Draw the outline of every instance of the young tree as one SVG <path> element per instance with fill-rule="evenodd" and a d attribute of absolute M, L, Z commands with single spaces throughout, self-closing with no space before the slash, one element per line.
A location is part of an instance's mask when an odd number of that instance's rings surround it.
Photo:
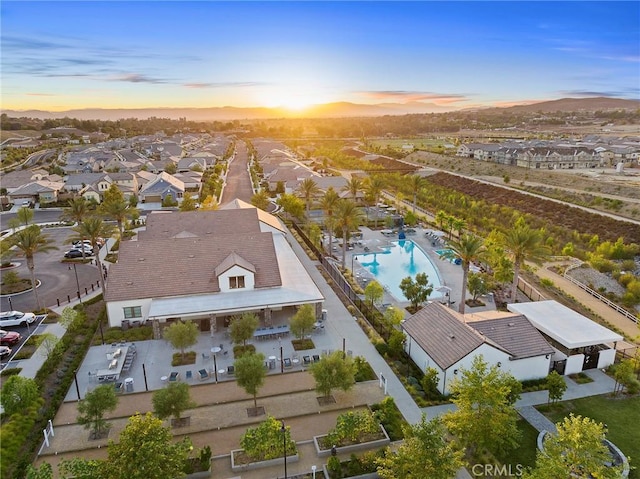
<path fill-rule="evenodd" d="M 192 321 L 187 321 L 185 322 L 179 321 L 173 323 L 167 328 L 164 330 L 163 335 L 166 340 L 170 342 L 173 347 L 180 350 L 183 361 L 185 356 L 185 349 L 197 343 L 199 332 L 197 325 Z"/>
<path fill-rule="evenodd" d="M 261 190 L 254 194 L 251 199 L 251 204 L 257 208 L 265 211 L 269 208 L 270 200 L 269 196 L 265 190 L 261 188 Z"/>
<path fill-rule="evenodd" d="M 403 309 L 398 308 L 394 306 L 388 306 L 384 313 L 384 318 L 389 327 L 393 327 L 394 328 L 400 325 L 405 316 Z"/>
<path fill-rule="evenodd" d="M 461 292 L 461 298 L 459 306 L 459 312 L 464 315 L 465 309 L 467 282 L 470 265 L 475 261 L 481 259 L 485 251 L 482 238 L 471 234 L 465 234 L 457 240 L 451 240 L 447 250 L 439 257 L 444 260 L 452 260 L 459 257 L 462 262 L 462 266 L 463 274 Z"/>
<path fill-rule="evenodd" d="M 433 285 L 428 282 L 428 276 L 424 273 L 418 273 L 415 278 L 415 280 L 410 276 L 403 278 L 400 284 L 400 288 L 404 295 L 411 303 L 414 310 L 416 310 L 426 301 L 433 290 Z"/>
<path fill-rule="evenodd" d="M 32 289 L 36 304 L 36 310 L 40 311 L 41 305 L 37 290 L 37 283 L 35 273 L 35 262 L 34 258 L 37 252 L 45 252 L 59 249 L 51 244 L 54 242 L 47 235 L 42 233 L 41 228 L 37 225 L 31 225 L 23 229 L 16 232 L 10 237 L 10 244 L 16 247 L 18 251 L 22 253 L 26 259 L 31 278 Z"/>
<path fill-rule="evenodd" d="M 144 415 L 137 414 L 129 418 L 129 422 L 120 435 L 118 442 L 110 441 L 108 448 L 108 458 L 102 465 L 100 479 L 123 479 L 175 478 L 184 476 L 183 469 L 191 447 L 191 442 L 188 438 L 178 442 L 173 442 L 173 436 L 169 428 L 163 426 L 161 421 L 149 412 Z"/>
<path fill-rule="evenodd" d="M 614 393 L 617 396 L 625 387 L 630 394 L 636 394 L 640 388 L 640 383 L 636 377 L 634 360 L 630 359 L 624 359 L 613 367 L 613 376 L 615 380 Z"/>
<path fill-rule="evenodd" d="M 196 202 L 191 195 L 187 192 L 184 193 L 183 199 L 180 205 L 179 209 L 184 212 L 187 211 L 194 211 L 197 209 L 196 206 Z"/>
<path fill-rule="evenodd" d="M 306 304 L 301 306 L 294 316 L 290 319 L 290 329 L 292 334 L 297 338 L 304 338 L 312 329 L 316 321 L 315 308 L 310 304 Z"/>
<path fill-rule="evenodd" d="M 16 214 L 16 218 L 17 218 L 20 224 L 24 224 L 26 227 L 32 220 L 34 215 L 34 211 L 31 209 L 27 207 L 22 207 L 20 208 L 19 208 Z"/>
<path fill-rule="evenodd" d="M 12 375 L 4 380 L 4 384 L 2 388 L 1 400 L 5 415 L 10 416 L 17 412 L 23 411 L 28 408 L 39 400 L 41 396 L 37 383 L 32 379 L 16 375 Z"/>
<path fill-rule="evenodd" d="M 305 210 L 305 206 L 303 201 L 299 198 L 291 194 L 284 193 L 279 196 L 276 202 L 284 211 L 289 219 L 293 217 L 298 219 L 302 218 Z"/>
<path fill-rule="evenodd" d="M 368 301 L 372 307 L 383 299 L 384 293 L 384 289 L 381 284 L 374 280 L 371 280 L 365 288 L 364 293 L 366 301 Z"/>
<path fill-rule="evenodd" d="M 172 416 L 177 420 L 181 418 L 182 413 L 186 410 L 198 406 L 190 397 L 190 388 L 188 384 L 181 382 L 170 382 L 167 386 L 154 392 L 152 396 L 152 401 L 154 414 L 160 419 L 165 419 Z"/>
<path fill-rule="evenodd" d="M 53 479 L 53 469 L 50 464 L 45 462 L 46 463 L 41 463 L 41 465 L 37 468 L 30 464 L 27 468 L 26 479 Z"/>
<path fill-rule="evenodd" d="M 486 294 L 488 290 L 486 282 L 484 278 L 483 274 L 470 272 L 468 276 L 468 282 L 467 280 L 468 289 L 472 296 L 472 301 L 477 301 L 478 296 Z"/>
<path fill-rule="evenodd" d="M 172 161 L 168 161 L 170 162 L 167 162 L 164 168 L 164 172 L 165 172 L 171 175 L 177 173 L 177 164 Z"/>
<path fill-rule="evenodd" d="M 598 423 L 588 418 L 571 414 L 560 423 L 556 423 L 558 433 L 547 435 L 544 442 L 544 450 L 537 453 L 536 466 L 523 474 L 523 479 L 553 479 L 574 477 L 579 478 L 593 478 L 612 479 L 621 477 L 622 466 L 612 466 L 610 452 L 604 441 L 606 432 L 605 427 L 602 423 Z"/>
<path fill-rule="evenodd" d="M 254 313 L 244 313 L 239 317 L 232 318 L 229 328 L 229 334 L 234 344 L 241 344 L 246 347 L 246 341 L 252 338 L 255 331 L 259 324 L 259 319 Z"/>
<path fill-rule="evenodd" d="M 246 354 L 235 360 L 234 364 L 236 380 L 239 386 L 243 387 L 247 393 L 253 396 L 254 402 L 254 408 L 257 408 L 257 393 L 264 383 L 266 372 L 264 365 L 265 357 L 261 352 L 256 354 Z"/>
<path fill-rule="evenodd" d="M 48 358 L 55 348 L 59 341 L 59 338 L 55 334 L 51 333 L 43 333 L 38 336 L 36 341 L 38 348 L 42 348 L 41 354 L 44 358 Z"/>
<path fill-rule="evenodd" d="M 99 438 L 103 430 L 111 427 L 104 418 L 105 413 L 115 410 L 118 400 L 112 385 L 104 384 L 97 387 L 86 394 L 85 398 L 79 401 L 77 407 L 78 412 L 77 421 L 79 424 L 84 425 L 86 429 L 91 429 L 93 434 Z"/>
<path fill-rule="evenodd" d="M 443 420 L 450 432 L 455 435 L 462 444 L 472 452 L 487 450 L 494 452 L 507 450 L 516 446 L 520 433 L 517 427 L 518 414 L 513 405 L 521 392 L 521 385 L 510 374 L 500 371 L 497 366 L 488 367 L 482 356 L 478 355 L 474 359 L 470 370 L 462 369 L 458 377 L 451 382 L 450 391 L 457 409 L 444 414 Z"/>
<path fill-rule="evenodd" d="M 355 366 L 352 360 L 349 356 L 343 358 L 342 351 L 335 351 L 330 355 L 322 357 L 320 361 L 311 365 L 310 370 L 316 382 L 316 391 L 326 397 L 330 396 L 333 389 L 338 388 L 347 391 L 353 387 L 355 371 Z"/>
<path fill-rule="evenodd" d="M 563 377 L 554 370 L 550 373 L 548 375 L 546 379 L 546 384 L 548 391 L 548 404 L 550 401 L 554 403 L 561 400 L 567 388 L 567 385 Z"/>
<path fill-rule="evenodd" d="M 421 384 L 426 395 L 428 399 L 433 399 L 441 396 L 439 389 L 438 391 L 439 376 L 438 371 L 432 367 L 428 367 L 425 371 L 425 373 L 421 381 Z"/>
<path fill-rule="evenodd" d="M 446 432 L 439 417 L 428 421 L 423 413 L 420 423 L 404 427 L 405 440 L 393 454 L 388 454 L 376 460 L 378 466 L 377 473 L 382 479 L 449 479 L 455 477 L 457 472 L 463 465 L 463 453 L 455 448 L 453 444 L 445 440 Z"/>

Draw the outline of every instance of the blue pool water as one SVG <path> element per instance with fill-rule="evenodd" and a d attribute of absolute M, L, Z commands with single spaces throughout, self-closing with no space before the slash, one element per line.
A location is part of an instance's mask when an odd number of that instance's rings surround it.
<path fill-rule="evenodd" d="M 433 285 L 432 297 L 440 297 L 441 293 L 437 291 L 441 284 L 439 272 L 436 267 L 420 247 L 410 240 L 401 240 L 392 242 L 392 246 L 376 253 L 356 254 L 354 259 L 364 268 L 399 301 L 407 301 L 399 287 L 401 280 L 408 276 L 415 278 L 416 274 L 423 272 L 427 274 L 429 283 Z"/>

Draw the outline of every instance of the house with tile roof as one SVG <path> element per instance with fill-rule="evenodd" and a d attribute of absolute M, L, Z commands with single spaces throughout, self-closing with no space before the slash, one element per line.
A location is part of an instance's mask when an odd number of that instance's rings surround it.
<path fill-rule="evenodd" d="M 157 338 L 161 327 L 176 319 L 196 321 L 201 331 L 219 330 L 228 326 L 232 317 L 247 312 L 256 313 L 264 326 L 289 319 L 302 304 L 314 304 L 319 318 L 322 311 L 323 296 L 288 243 L 286 229 L 278 219 L 256 208 L 236 203 L 216 211 L 172 212 L 154 212 L 148 215 L 145 229 L 139 232 L 137 241 L 124 241 L 120 246 L 118 262 L 110 268 L 105 296 L 110 327 L 121 327 L 124 321 L 152 322 Z"/>
<path fill-rule="evenodd" d="M 502 318 L 465 323 L 465 317 L 457 312 L 437 302 L 432 302 L 403 322 L 401 326 L 406 336 L 405 350 L 417 366 L 423 370 L 434 368 L 438 373 L 438 391 L 448 395 L 451 382 L 461 370 L 471 368 L 474 358 L 480 354 L 490 367 L 494 365 L 511 374 L 520 381 L 524 380 L 544 378 L 549 373 L 553 349 L 533 325 L 523 315 L 514 315 Z"/>
<path fill-rule="evenodd" d="M 151 203 L 162 202 L 169 194 L 175 200 L 180 201 L 183 197 L 186 188 L 184 182 L 165 172 L 161 172 L 152 180 L 145 184 L 140 190 L 138 196 L 140 201 L 144 203 Z"/>

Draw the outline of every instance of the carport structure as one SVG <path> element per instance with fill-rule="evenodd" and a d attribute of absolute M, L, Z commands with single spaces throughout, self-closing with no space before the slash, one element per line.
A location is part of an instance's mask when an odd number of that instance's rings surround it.
<path fill-rule="evenodd" d="M 507 308 L 511 311 L 524 315 L 543 335 L 555 350 L 552 360 L 553 368 L 562 374 L 574 374 L 587 369 L 604 368 L 614 363 L 616 351 L 616 342 L 623 340 L 622 336 L 553 300 L 535 302 L 507 304 Z"/>

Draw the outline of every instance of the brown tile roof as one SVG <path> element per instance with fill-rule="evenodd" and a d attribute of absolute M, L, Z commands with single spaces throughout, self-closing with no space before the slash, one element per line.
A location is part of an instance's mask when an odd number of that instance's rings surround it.
<path fill-rule="evenodd" d="M 237 265 L 247 270 L 255 273 L 256 271 L 254 266 L 239 255 L 234 251 L 227 256 L 215 269 L 215 274 L 218 276 L 222 274 L 228 270 L 235 265 Z"/>
<path fill-rule="evenodd" d="M 427 304 L 419 311 L 406 320 L 403 324 L 404 329 L 423 350 L 444 370 L 469 354 L 485 342 L 484 338 L 476 331 L 465 324 L 462 315 L 436 302 Z"/>
<path fill-rule="evenodd" d="M 514 359 L 521 359 L 546 354 L 552 354 L 554 351 L 538 330 L 530 323 L 526 317 L 521 315 L 511 317 L 471 322 L 468 325 L 496 343 L 502 348 L 510 352 Z"/>
<path fill-rule="evenodd" d="M 199 211 L 183 212 L 152 212 L 147 217 L 145 230 L 139 233 L 139 240 L 168 238 L 184 236 L 195 236 L 203 238 L 210 238 L 221 235 L 233 233 L 241 237 L 245 234 L 260 232 L 257 209 L 253 208 L 236 210 Z"/>
<path fill-rule="evenodd" d="M 282 286 L 282 282 L 272 234 L 259 232 L 256 210 L 243 210 L 202 212 L 168 213 L 148 216 L 158 218 L 152 219 L 151 238 L 141 238 L 137 241 L 125 241 L 120 244 L 118 263 L 110 267 L 105 300 L 112 301 L 217 293 L 220 289 L 215 271 L 231 254 L 235 253 L 255 268 L 255 288 L 266 288 Z M 253 215 L 255 227 L 245 229 L 258 231 L 243 231 L 248 215 Z M 201 237 L 175 237 L 184 231 L 199 232 Z M 157 237 L 153 239 L 155 228 L 160 228 Z M 185 216 L 192 218 L 192 222 L 185 221 Z M 210 221 L 201 221 L 208 216 Z M 220 218 L 210 220 L 219 214 Z"/>

